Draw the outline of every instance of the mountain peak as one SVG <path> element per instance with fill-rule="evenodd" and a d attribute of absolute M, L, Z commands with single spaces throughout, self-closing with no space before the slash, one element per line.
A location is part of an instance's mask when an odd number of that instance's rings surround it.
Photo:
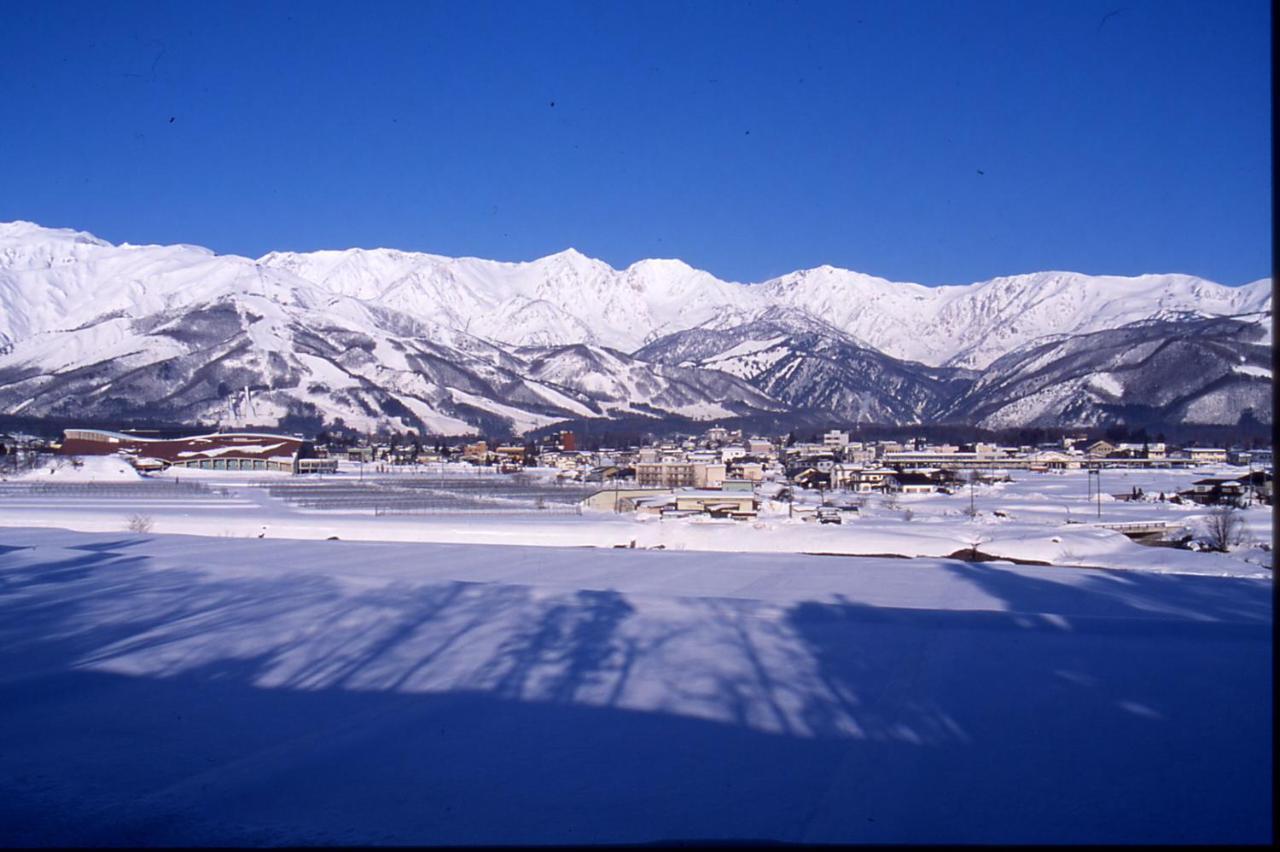
<path fill-rule="evenodd" d="M 560 251 L 538 259 L 545 261 L 554 260 L 562 260 L 574 262 L 584 261 L 593 262 L 600 262 L 584 254 L 573 247 L 568 247 Z"/>
<path fill-rule="evenodd" d="M 0 222 L 0 239 L 20 241 L 69 242 L 107 247 L 113 245 L 88 232 L 65 228 L 50 228 L 25 220 L 16 220 L 8 222 Z"/>

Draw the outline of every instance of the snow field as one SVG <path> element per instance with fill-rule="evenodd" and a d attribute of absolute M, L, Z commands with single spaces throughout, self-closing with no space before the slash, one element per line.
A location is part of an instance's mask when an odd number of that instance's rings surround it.
<path fill-rule="evenodd" d="M 231 537 L 441 542 L 548 546 L 629 547 L 713 551 L 945 557 L 967 549 L 1003 559 L 1068 566 L 1271 578 L 1272 519 L 1267 506 L 1244 511 L 1244 545 L 1225 554 L 1143 546 L 1096 523 L 1165 522 L 1199 536 L 1207 507 L 1154 501 L 1161 490 L 1170 496 L 1201 477 L 1240 470 L 1217 468 L 1191 471 L 1104 471 L 1100 520 L 1097 501 L 1088 498 L 1088 476 L 1082 471 L 1053 474 L 1014 473 L 1015 481 L 974 488 L 975 518 L 966 515 L 970 500 L 967 487 L 954 495 L 902 495 L 888 502 L 880 495 L 867 495 L 859 515 L 840 525 L 821 525 L 790 518 L 786 503 L 765 500 L 760 519 L 750 522 L 655 518 L 584 509 L 582 516 L 566 514 L 550 495 L 547 510 L 489 514 L 448 513 L 374 516 L 372 508 L 311 510 L 272 497 L 262 484 L 304 484 L 300 477 L 213 471 L 171 471 L 148 482 L 193 481 L 225 493 L 201 495 L 104 496 L 27 493 L 0 483 L 0 526 L 48 526 L 95 532 L 121 531 L 136 511 L 149 516 L 155 532 Z M 304 480 L 318 487 L 362 482 L 356 473 Z M 1111 493 L 1129 493 L 1136 485 L 1149 499 L 1131 502 L 1112 499 Z M 375 474 L 371 464 L 367 482 L 397 483 L 396 474 Z M 818 493 L 797 492 L 797 505 L 816 505 Z M 519 507 L 509 501 L 486 501 L 494 509 Z M 455 475 L 464 468 L 441 468 L 439 475 Z M 35 472 L 22 481 L 41 481 L 46 474 Z M 857 502 L 857 494 L 838 498 Z"/>
<path fill-rule="evenodd" d="M 949 560 L 839 559 L 791 554 L 705 553 L 446 544 L 255 540 L 9 528 L 0 549 L 0 820 L 6 842 L 20 845 L 582 843 L 730 837 L 815 842 L 1259 842 L 1269 838 L 1271 811 L 1270 581 L 970 564 Z"/>

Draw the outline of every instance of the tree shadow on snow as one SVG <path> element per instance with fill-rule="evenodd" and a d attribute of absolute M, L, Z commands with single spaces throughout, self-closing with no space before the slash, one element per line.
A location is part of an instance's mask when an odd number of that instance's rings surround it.
<path fill-rule="evenodd" d="M 152 569 L 145 548 L 123 539 L 52 551 L 0 553 L 0 837 L 6 844 L 582 843 L 745 838 L 791 841 L 1044 842 L 1266 840 L 1270 832 L 1270 589 L 1217 578 L 1130 578 L 1065 585 L 1037 572 L 941 563 L 1004 605 L 979 611 L 891 609 L 845 600 L 780 607 L 729 598 L 680 599 L 655 608 L 611 590 L 550 591 L 511 584 L 401 581 L 365 587 L 306 570 L 306 548 L 299 546 L 296 571 L 225 578 L 193 568 Z"/>

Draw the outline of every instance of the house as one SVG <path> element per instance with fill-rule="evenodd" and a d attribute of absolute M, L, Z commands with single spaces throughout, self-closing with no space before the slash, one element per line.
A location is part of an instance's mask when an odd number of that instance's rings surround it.
<path fill-rule="evenodd" d="M 589 483 L 611 481 L 622 477 L 624 469 L 616 465 L 602 465 L 590 469 L 583 477 L 583 481 Z"/>
<path fill-rule="evenodd" d="M 1252 495 L 1263 502 L 1270 504 L 1273 502 L 1273 473 L 1265 470 L 1254 470 L 1235 479 L 1240 482 L 1244 488 L 1247 496 Z"/>
<path fill-rule="evenodd" d="M 807 489 L 820 488 L 828 488 L 831 484 L 831 478 L 830 473 L 824 473 L 812 467 L 806 467 L 795 472 L 791 477 L 792 482 L 797 486 Z"/>
<path fill-rule="evenodd" d="M 1095 442 L 1086 448 L 1085 452 L 1088 457 L 1092 459 L 1107 458 L 1118 450 L 1117 446 L 1105 440 L 1100 440 Z"/>
<path fill-rule="evenodd" d="M 883 479 L 885 490 L 889 492 L 908 494 L 926 494 L 938 492 L 939 487 L 937 480 L 928 474 L 917 472 L 903 472 L 889 475 Z"/>
<path fill-rule="evenodd" d="M 1246 484 L 1237 479 L 1223 478 L 1206 478 L 1192 482 L 1192 488 L 1179 492 L 1180 496 L 1202 505 L 1218 505 L 1222 504 L 1233 505 L 1240 503 L 1244 499 Z"/>
<path fill-rule="evenodd" d="M 876 456 L 876 451 L 872 448 L 867 448 L 860 444 L 854 444 L 852 443 L 845 448 L 843 456 L 844 460 L 851 464 L 867 466 L 874 464 Z"/>
<path fill-rule="evenodd" d="M 1082 466 L 1079 457 L 1055 450 L 1041 450 L 1031 455 L 1027 468 L 1032 471 L 1040 471 L 1074 469 L 1078 469 Z"/>
<path fill-rule="evenodd" d="M 499 461 L 515 465 L 523 465 L 525 461 L 525 447 L 522 445 L 500 445 L 493 449 Z"/>
<path fill-rule="evenodd" d="M 480 464 L 486 463 L 488 459 L 488 443 L 482 440 L 477 442 L 464 444 L 462 459 Z"/>
<path fill-rule="evenodd" d="M 824 455 L 813 455 L 808 457 L 803 460 L 803 464 L 807 467 L 811 467 L 824 474 L 830 474 L 837 463 L 836 459 L 830 455 L 822 454 Z"/>
<path fill-rule="evenodd" d="M 831 475 L 832 487 L 862 493 L 880 492 L 885 490 L 885 478 L 895 474 L 896 470 L 885 468 L 865 468 L 857 466 L 838 465 L 833 468 Z"/>
<path fill-rule="evenodd" d="M 1230 464 L 1241 466 L 1247 466 L 1252 462 L 1253 456 L 1253 452 L 1242 448 L 1232 448 L 1227 451 L 1227 459 Z"/>

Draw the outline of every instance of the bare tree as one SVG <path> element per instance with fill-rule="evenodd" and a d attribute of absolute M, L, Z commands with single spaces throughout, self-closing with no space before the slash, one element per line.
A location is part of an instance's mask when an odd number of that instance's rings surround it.
<path fill-rule="evenodd" d="M 149 516 L 138 514 L 134 514 L 128 519 L 127 528 L 130 532 L 142 534 L 150 532 L 153 526 L 153 521 Z"/>
<path fill-rule="evenodd" d="M 1244 537 L 1243 519 L 1234 506 L 1221 505 L 1213 508 L 1205 518 L 1206 541 L 1212 550 L 1220 552 L 1227 552 L 1229 548 L 1242 542 Z"/>

